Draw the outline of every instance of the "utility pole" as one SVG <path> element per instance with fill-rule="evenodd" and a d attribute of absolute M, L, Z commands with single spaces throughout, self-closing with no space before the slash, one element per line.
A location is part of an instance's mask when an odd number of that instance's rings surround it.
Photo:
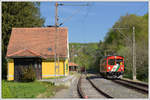
<path fill-rule="evenodd" d="M 133 55 L 133 80 L 136 80 L 136 52 L 135 39 L 135 27 L 133 25 L 133 31 L 132 38 L 133 42 L 132 40 L 133 44 L 133 48 L 132 49 Z"/>
<path fill-rule="evenodd" d="M 55 43 L 54 41 L 55 45 L 55 54 L 54 58 L 55 64 L 55 78 L 56 80 L 56 75 L 59 74 L 59 59 L 58 46 L 58 35 L 57 37 L 58 33 L 57 34 L 58 28 L 57 30 L 58 26 L 58 4 L 56 1 L 55 6 Z"/>
<path fill-rule="evenodd" d="M 55 6 L 55 26 L 58 27 L 58 3 L 56 1 Z"/>
<path fill-rule="evenodd" d="M 136 51 L 135 38 L 135 28 L 133 25 L 132 30 L 133 30 L 132 33 L 132 41 L 126 36 L 121 32 L 120 31 L 120 29 L 129 29 L 127 28 L 112 28 L 114 29 L 118 29 L 119 32 L 129 41 L 132 42 L 132 59 L 133 57 L 132 61 L 132 65 L 133 69 L 132 68 L 133 77 L 132 75 L 133 80 L 136 80 Z"/>
<path fill-rule="evenodd" d="M 74 63 L 74 46 L 72 45 L 73 57 L 73 65 Z M 73 66 L 73 71 L 74 69 L 74 64 Z"/>
<path fill-rule="evenodd" d="M 59 48 L 58 43 L 59 45 L 58 41 L 59 43 L 58 38 L 58 27 L 64 23 L 59 24 L 58 21 L 59 20 L 58 17 L 58 7 L 59 5 L 62 6 L 89 6 L 87 5 L 69 5 L 59 4 L 56 2 L 55 5 L 55 43 L 54 41 L 55 45 L 55 53 L 54 57 L 55 65 L 55 78 L 56 80 L 56 75 L 59 74 L 59 51 L 58 53 L 59 49 L 58 46 Z M 72 17 L 72 16 L 71 15 L 71 17 Z"/>

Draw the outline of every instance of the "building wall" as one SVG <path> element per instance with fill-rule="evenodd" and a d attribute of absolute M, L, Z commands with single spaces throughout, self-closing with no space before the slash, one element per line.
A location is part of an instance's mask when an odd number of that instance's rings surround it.
<path fill-rule="evenodd" d="M 46 60 L 42 60 L 42 78 L 48 78 L 55 77 L 55 62 L 54 61 Z M 59 71 L 57 68 L 56 73 L 57 73 L 56 76 L 65 76 L 69 75 L 69 72 L 68 59 L 64 60 L 63 60 L 59 62 L 59 66 L 60 64 Z M 13 59 L 9 59 L 8 62 L 8 74 L 7 79 L 10 80 L 14 80 L 14 60 Z"/>
<path fill-rule="evenodd" d="M 42 78 L 48 78 L 55 77 L 55 62 L 54 61 L 46 60 L 42 60 Z M 64 76 L 69 74 L 68 71 L 69 73 L 69 69 L 68 70 L 65 68 L 69 68 L 67 66 L 68 64 L 68 59 L 64 60 L 61 60 L 59 63 L 59 70 L 57 67 L 56 72 L 56 76 Z M 57 66 L 57 63 L 56 64 Z"/>
<path fill-rule="evenodd" d="M 8 61 L 8 65 L 7 68 L 8 66 L 8 71 L 7 80 L 14 80 L 14 60 L 13 59 L 9 59 Z"/>
<path fill-rule="evenodd" d="M 65 70 L 65 76 L 69 75 L 69 66 L 68 59 L 66 59 L 65 62 L 65 68 L 64 66 Z"/>

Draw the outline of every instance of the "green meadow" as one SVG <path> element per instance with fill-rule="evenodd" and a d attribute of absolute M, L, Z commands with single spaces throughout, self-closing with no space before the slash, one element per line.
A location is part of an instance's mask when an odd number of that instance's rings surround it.
<path fill-rule="evenodd" d="M 64 86 L 56 86 L 53 84 L 49 82 L 37 82 L 39 81 L 31 82 L 11 82 L 3 80 L 2 83 L 2 98 L 49 98 L 54 96 L 56 92 L 62 90 L 60 89 L 68 88 Z"/>

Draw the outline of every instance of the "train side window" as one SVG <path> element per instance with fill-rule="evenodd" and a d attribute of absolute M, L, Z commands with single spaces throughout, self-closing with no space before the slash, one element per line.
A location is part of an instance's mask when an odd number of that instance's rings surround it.
<path fill-rule="evenodd" d="M 105 60 L 103 60 L 103 64 L 105 65 Z"/>
<path fill-rule="evenodd" d="M 105 65 L 107 65 L 107 60 L 104 61 Z"/>
<path fill-rule="evenodd" d="M 115 59 L 108 59 L 108 64 L 111 65 L 115 65 Z"/>

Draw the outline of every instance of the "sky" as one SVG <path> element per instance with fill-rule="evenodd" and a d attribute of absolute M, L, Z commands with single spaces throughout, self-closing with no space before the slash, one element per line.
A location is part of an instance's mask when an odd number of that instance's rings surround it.
<path fill-rule="evenodd" d="M 61 3 L 65 5 L 63 6 L 58 6 L 58 14 L 59 18 L 58 22 L 64 24 L 60 27 L 67 27 L 68 29 L 69 42 L 87 43 L 92 42 L 99 42 L 100 40 L 103 41 L 106 35 L 110 28 L 114 25 L 116 21 L 118 21 L 121 16 L 125 16 L 127 13 L 130 14 L 135 14 L 141 16 L 142 16 L 148 12 L 148 2 L 102 2 L 98 1 L 100 2 L 58 2 L 59 4 Z M 45 18 L 45 22 L 44 25 L 46 26 L 51 25 L 55 25 L 55 2 L 41 2 L 40 8 L 40 12 L 42 17 Z"/>

